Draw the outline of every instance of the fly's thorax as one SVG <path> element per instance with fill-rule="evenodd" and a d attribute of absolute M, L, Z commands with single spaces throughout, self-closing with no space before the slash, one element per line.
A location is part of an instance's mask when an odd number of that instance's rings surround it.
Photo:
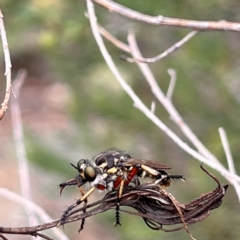
<path fill-rule="evenodd" d="M 113 181 L 111 181 L 107 183 L 106 186 L 107 190 L 109 191 L 113 191 L 114 189 L 113 185 Z"/>
<path fill-rule="evenodd" d="M 104 175 L 102 174 L 97 174 L 96 178 L 95 179 L 95 180 L 90 183 L 91 187 L 95 186 L 100 185 L 104 186 L 106 189 L 106 183 L 104 177 Z"/>

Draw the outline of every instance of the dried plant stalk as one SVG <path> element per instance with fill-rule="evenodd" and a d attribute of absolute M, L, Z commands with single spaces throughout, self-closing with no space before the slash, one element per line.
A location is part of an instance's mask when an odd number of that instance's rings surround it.
<path fill-rule="evenodd" d="M 196 223 L 201 221 L 210 215 L 210 211 L 217 208 L 221 205 L 223 196 L 225 196 L 228 185 L 221 185 L 217 178 L 211 174 L 201 166 L 201 167 L 210 177 L 216 181 L 217 185 L 216 189 L 202 195 L 190 202 L 186 204 L 179 203 L 176 198 L 161 188 L 157 185 L 147 183 L 132 187 L 130 186 L 125 188 L 121 199 L 121 208 L 125 206 L 134 208 L 137 211 L 128 211 L 124 209 L 120 209 L 121 211 L 132 215 L 136 215 L 143 218 L 147 226 L 154 230 L 161 230 L 167 232 L 176 231 L 187 227 L 187 225 Z M 71 212 L 66 219 L 65 224 L 83 219 L 115 208 L 118 196 L 118 192 L 108 192 L 103 199 L 87 205 Z M 51 228 L 56 227 L 60 219 L 38 226 L 28 227 L 14 228 L 0 227 L 0 234 L 21 234 L 39 236 L 47 239 L 45 235 L 38 234 L 42 231 Z M 163 227 L 164 225 L 169 226 L 175 226 L 169 229 Z"/>

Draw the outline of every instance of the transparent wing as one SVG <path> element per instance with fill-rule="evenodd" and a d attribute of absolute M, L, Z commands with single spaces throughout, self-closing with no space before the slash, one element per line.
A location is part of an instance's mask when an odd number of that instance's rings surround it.
<path fill-rule="evenodd" d="M 130 158 L 125 162 L 126 166 L 138 165 L 137 164 L 145 165 L 154 169 L 157 170 L 171 169 L 171 167 L 165 164 L 160 163 L 155 161 L 149 160 L 140 159 L 134 158 Z"/>

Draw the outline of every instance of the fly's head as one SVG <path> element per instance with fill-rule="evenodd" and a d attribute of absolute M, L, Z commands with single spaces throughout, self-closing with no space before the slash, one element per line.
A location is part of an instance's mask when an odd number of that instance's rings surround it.
<path fill-rule="evenodd" d="M 82 159 L 78 161 L 77 166 L 70 164 L 76 169 L 77 169 L 80 175 L 85 181 L 89 181 L 90 182 L 94 181 L 97 175 L 97 171 L 95 167 L 91 164 L 89 160 L 85 159 Z"/>

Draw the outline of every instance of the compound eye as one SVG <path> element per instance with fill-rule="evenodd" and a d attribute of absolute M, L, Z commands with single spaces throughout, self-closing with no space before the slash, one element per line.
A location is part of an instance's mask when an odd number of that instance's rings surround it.
<path fill-rule="evenodd" d="M 80 170 L 84 170 L 83 169 L 86 164 L 86 160 L 84 159 L 80 159 L 82 160 L 79 160 L 77 164 L 77 168 Z"/>
<path fill-rule="evenodd" d="M 96 172 L 95 168 L 91 166 L 87 166 L 84 170 L 84 174 L 85 178 L 87 181 L 91 181 L 95 180 L 96 176 Z"/>

